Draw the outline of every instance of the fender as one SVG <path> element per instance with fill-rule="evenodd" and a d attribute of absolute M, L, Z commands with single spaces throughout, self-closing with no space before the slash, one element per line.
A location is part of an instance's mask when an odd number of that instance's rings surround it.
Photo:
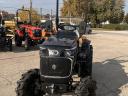
<path fill-rule="evenodd" d="M 20 36 L 18 37 L 23 37 L 24 36 L 23 32 L 19 31 L 21 30 L 16 30 L 16 33 Z"/>

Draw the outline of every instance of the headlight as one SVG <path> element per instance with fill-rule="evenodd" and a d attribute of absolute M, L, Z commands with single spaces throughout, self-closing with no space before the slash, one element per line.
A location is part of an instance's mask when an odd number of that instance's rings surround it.
<path fill-rule="evenodd" d="M 46 48 L 40 47 L 40 56 L 48 56 L 48 50 Z"/>
<path fill-rule="evenodd" d="M 40 55 L 45 56 L 58 56 L 59 55 L 59 51 L 57 50 L 53 50 L 41 47 L 40 48 Z"/>
<path fill-rule="evenodd" d="M 59 55 L 59 51 L 57 50 L 48 50 L 49 54 L 49 56 L 58 56 Z"/>

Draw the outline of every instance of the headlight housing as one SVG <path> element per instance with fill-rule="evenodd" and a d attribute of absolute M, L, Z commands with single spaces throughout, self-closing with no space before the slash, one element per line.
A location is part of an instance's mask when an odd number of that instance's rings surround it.
<path fill-rule="evenodd" d="M 49 56 L 58 56 L 59 55 L 59 51 L 57 50 L 48 50 Z"/>
<path fill-rule="evenodd" d="M 75 48 L 73 49 L 74 48 L 70 49 L 63 49 L 65 50 L 61 49 L 63 50 L 59 49 L 59 50 L 54 49 L 50 49 L 42 47 L 40 47 L 40 56 L 53 56 L 66 57 L 70 57 L 75 56 L 76 50 Z"/>
<path fill-rule="evenodd" d="M 41 47 L 40 48 L 40 55 L 43 56 L 59 56 L 59 54 L 60 54 L 58 50 L 54 50 Z"/>

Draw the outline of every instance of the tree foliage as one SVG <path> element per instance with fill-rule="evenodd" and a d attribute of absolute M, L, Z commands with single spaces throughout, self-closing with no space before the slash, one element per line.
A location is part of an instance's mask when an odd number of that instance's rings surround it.
<path fill-rule="evenodd" d="M 85 20 L 89 22 L 90 21 L 96 24 L 100 24 L 102 22 L 109 21 L 111 23 L 118 23 L 122 22 L 124 15 L 124 0 L 64 0 L 64 5 L 63 5 L 61 13 L 62 13 L 62 16 L 69 16 L 69 15 L 77 17 L 83 17 L 84 19 Z"/>
<path fill-rule="evenodd" d="M 128 25 L 128 12 L 125 16 L 124 20 Z"/>
<path fill-rule="evenodd" d="M 2 11 L 3 17 L 3 19 L 6 20 L 13 20 L 15 16 L 16 15 L 3 10 L 0 10 L 0 14 Z"/>
<path fill-rule="evenodd" d="M 29 21 L 30 20 L 29 16 L 29 12 L 27 11 L 20 11 L 19 14 L 20 19 L 23 21 Z M 40 20 L 41 17 L 40 16 L 36 10 L 34 9 L 32 9 L 31 16 L 31 17 L 33 21 L 37 21 Z M 30 10 L 26 8 L 25 8 L 24 10 Z"/>

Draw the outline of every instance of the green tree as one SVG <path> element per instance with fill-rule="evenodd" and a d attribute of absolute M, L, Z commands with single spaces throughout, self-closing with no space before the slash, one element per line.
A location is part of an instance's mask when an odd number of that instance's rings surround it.
<path fill-rule="evenodd" d="M 61 12 L 62 16 L 71 16 L 69 15 L 74 16 L 78 16 L 78 11 L 76 11 L 77 9 L 77 5 L 76 5 L 78 0 L 63 0 L 64 4 L 62 8 L 61 7 Z"/>
<path fill-rule="evenodd" d="M 29 16 L 29 12 L 27 11 L 20 11 L 19 14 L 20 19 L 23 21 L 29 21 L 30 20 Z M 39 21 L 41 17 L 40 16 L 36 10 L 34 9 L 32 9 L 31 15 L 32 13 L 31 17 L 33 21 Z M 26 8 L 25 8 L 24 10 L 30 10 Z"/>
<path fill-rule="evenodd" d="M 125 16 L 124 20 L 126 24 L 127 23 L 128 25 L 128 12 Z"/>
<path fill-rule="evenodd" d="M 73 16 L 81 17 L 85 20 L 89 22 L 90 21 L 95 25 L 100 24 L 102 22 L 109 21 L 111 23 L 118 23 L 122 22 L 124 15 L 124 0 L 64 0 L 64 6 L 62 8 L 62 16 L 70 16 L 68 15 L 69 13 Z"/>
<path fill-rule="evenodd" d="M 123 21 L 124 13 L 124 9 L 123 11 L 124 7 L 124 0 L 115 0 L 110 4 L 113 5 L 112 9 L 111 9 L 110 18 L 110 23 L 115 23 L 113 24 L 121 23 Z M 111 8 L 111 5 L 110 7 Z"/>

